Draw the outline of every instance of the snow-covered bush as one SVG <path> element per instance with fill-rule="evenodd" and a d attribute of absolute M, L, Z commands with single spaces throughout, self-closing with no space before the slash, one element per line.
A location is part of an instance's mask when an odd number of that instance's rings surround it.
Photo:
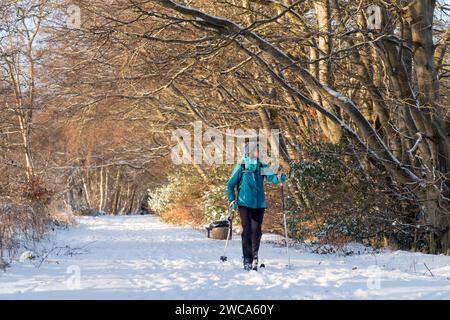
<path fill-rule="evenodd" d="M 14 256 L 23 245 L 37 241 L 43 238 L 48 232 L 52 219 L 48 209 L 49 207 L 52 192 L 46 188 L 44 181 L 36 177 L 30 181 L 21 181 L 17 182 L 16 188 L 12 191 L 10 196 L 0 198 L 0 262 L 6 256 Z"/>
<path fill-rule="evenodd" d="M 178 224 L 184 224 L 199 225 L 204 222 L 204 215 L 200 207 L 202 194 L 206 186 L 198 174 L 191 168 L 181 168 L 169 174 L 166 184 L 149 190 L 148 206 L 152 211 L 161 216 L 162 221 Z"/>
<path fill-rule="evenodd" d="M 169 210 L 170 206 L 174 204 L 180 195 L 180 189 L 182 182 L 178 175 L 168 175 L 168 183 L 164 185 L 148 190 L 149 197 L 148 198 L 148 204 L 149 208 L 157 214 L 161 215 Z"/>
<path fill-rule="evenodd" d="M 36 259 L 36 256 L 34 252 L 29 250 L 25 251 L 20 255 L 19 261 L 21 262 L 24 262 L 28 260 L 32 260 Z"/>
<path fill-rule="evenodd" d="M 208 188 L 204 191 L 202 201 L 203 199 L 203 210 L 206 218 L 208 222 L 224 219 L 228 214 L 227 191 L 227 182 L 230 174 L 229 170 L 232 169 L 227 166 L 217 166 L 208 171 L 208 175 L 213 184 Z"/>
<path fill-rule="evenodd" d="M 219 185 L 213 186 L 209 189 L 205 191 L 203 198 L 203 206 L 206 217 L 208 221 L 221 220 L 227 216 L 228 212 L 226 204 L 224 206 L 224 198 L 226 194 L 227 190 L 226 184 L 221 184 Z"/>
<path fill-rule="evenodd" d="M 148 202 L 149 208 L 157 214 L 161 216 L 164 221 L 175 223 L 184 224 L 202 225 L 213 220 L 217 220 L 227 215 L 227 203 L 226 184 L 228 177 L 228 172 L 229 168 L 226 166 L 210 167 L 206 172 L 210 182 L 206 183 L 193 168 L 181 168 L 169 175 L 166 184 L 149 190 L 149 197 Z"/>

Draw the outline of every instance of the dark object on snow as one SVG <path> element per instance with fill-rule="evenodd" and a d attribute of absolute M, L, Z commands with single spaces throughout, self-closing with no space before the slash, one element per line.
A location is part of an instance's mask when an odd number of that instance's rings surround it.
<path fill-rule="evenodd" d="M 2 271 L 6 272 L 6 269 L 10 267 L 10 264 L 4 260 L 2 259 L 4 258 L 0 258 L 0 270 L 4 270 Z"/>
<path fill-rule="evenodd" d="M 209 238 L 221 240 L 226 240 L 227 238 L 230 225 L 230 222 L 227 220 L 219 220 L 217 221 L 213 221 L 210 225 L 206 227 L 207 233 L 207 237 Z M 231 232 L 230 234 L 230 240 L 231 238 Z"/>
<path fill-rule="evenodd" d="M 69 223 L 55 219 L 51 219 L 51 220 L 49 224 L 53 232 L 56 228 L 59 229 L 63 229 L 68 230 L 69 228 Z"/>
<path fill-rule="evenodd" d="M 209 226 L 210 228 L 227 227 L 227 229 L 229 225 L 229 221 L 227 220 L 217 220 L 219 221 L 213 221 Z"/>
<path fill-rule="evenodd" d="M 74 215 L 79 216 L 99 216 L 106 215 L 106 213 L 102 211 L 99 211 L 93 208 L 81 207 L 79 207 L 79 208 L 74 211 L 73 210 Z"/>
<path fill-rule="evenodd" d="M 145 195 L 141 201 L 140 203 L 140 207 L 138 211 L 137 212 L 138 215 L 142 215 L 155 214 L 155 212 L 154 212 L 149 208 L 148 201 L 150 197 L 148 194 L 145 194 Z"/>
<path fill-rule="evenodd" d="M 144 215 L 155 214 L 153 213 L 155 212 L 151 211 L 145 209 L 141 209 L 137 211 L 136 214 L 139 215 Z"/>

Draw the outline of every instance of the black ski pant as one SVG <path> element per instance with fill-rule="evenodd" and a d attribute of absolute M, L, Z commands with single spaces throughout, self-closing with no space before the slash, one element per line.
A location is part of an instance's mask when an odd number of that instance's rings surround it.
<path fill-rule="evenodd" d="M 242 206 L 238 206 L 238 210 L 240 214 L 240 218 L 243 231 L 241 235 L 242 241 L 243 255 L 244 259 L 252 261 L 253 259 L 258 257 L 258 252 L 260 244 L 262 233 L 262 224 L 264 216 L 264 208 L 250 208 Z"/>

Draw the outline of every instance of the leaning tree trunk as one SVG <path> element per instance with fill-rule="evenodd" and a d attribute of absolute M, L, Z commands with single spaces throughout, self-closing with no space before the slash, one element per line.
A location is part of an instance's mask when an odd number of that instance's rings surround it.
<path fill-rule="evenodd" d="M 325 137 L 329 137 L 329 131 L 327 119 L 320 111 L 316 111 L 316 114 L 319 126 L 321 130 Z M 310 47 L 309 56 L 311 61 L 316 61 L 318 58 L 318 54 L 317 49 L 312 46 Z M 309 71 L 317 78 L 318 78 L 318 69 L 317 64 L 319 63 L 310 63 L 309 67 Z M 321 98 L 318 92 L 316 91 L 312 91 L 311 94 L 313 100 L 320 104 L 321 104 Z"/>

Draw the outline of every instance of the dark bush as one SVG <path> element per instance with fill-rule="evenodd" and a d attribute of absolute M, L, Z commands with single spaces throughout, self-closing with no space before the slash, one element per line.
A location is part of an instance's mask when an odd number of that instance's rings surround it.
<path fill-rule="evenodd" d="M 333 145 L 321 143 L 308 143 L 303 146 L 303 159 L 292 164 L 290 183 L 297 185 L 302 206 L 298 206 L 291 195 L 288 200 L 290 229 L 291 235 L 298 239 L 309 239 L 324 243 L 342 244 L 352 240 L 377 246 L 389 246 L 406 249 L 417 245 L 414 235 L 415 231 L 412 227 L 414 218 L 415 207 L 413 199 L 399 198 L 399 194 L 409 194 L 395 189 L 376 168 L 371 168 L 370 163 L 362 163 L 360 159 L 365 157 L 357 156 L 348 145 L 344 143 L 339 145 Z"/>

